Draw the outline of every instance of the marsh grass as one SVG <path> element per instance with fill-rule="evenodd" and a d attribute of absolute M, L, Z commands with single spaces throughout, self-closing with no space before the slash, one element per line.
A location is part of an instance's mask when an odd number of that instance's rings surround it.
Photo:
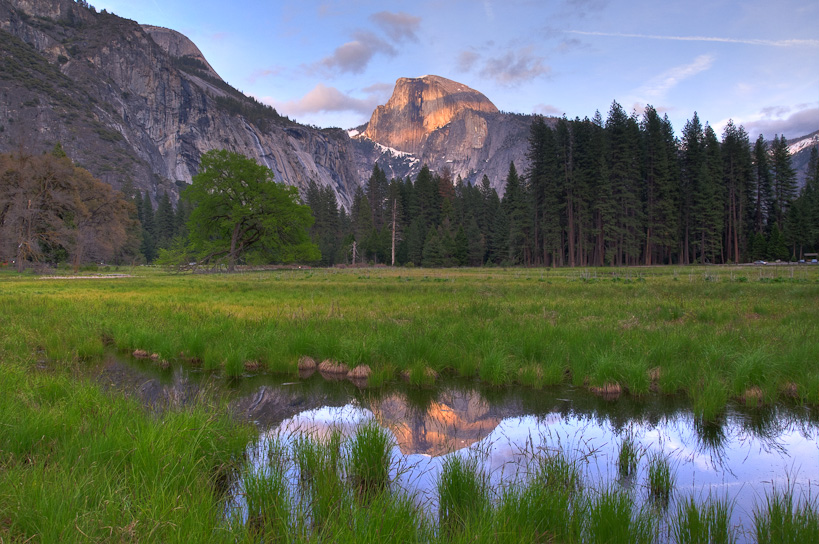
<path fill-rule="evenodd" d="M 648 462 L 648 469 L 647 484 L 649 495 L 654 503 L 664 509 L 668 507 L 672 494 L 675 482 L 675 478 L 668 457 L 660 453 L 652 453 Z"/>
<path fill-rule="evenodd" d="M 772 542 L 793 544 L 810 543 L 815 543 L 819 534 L 819 501 L 809 495 L 804 495 L 800 498 L 796 498 L 794 488 L 789 485 L 783 491 L 775 488 L 766 494 L 764 504 L 758 506 L 754 511 L 754 530 L 757 542 Z"/>
<path fill-rule="evenodd" d="M 0 465 L 0 518 L 0 535 L 12 541 L 39 540 L 46 542 L 86 540 L 99 541 L 151 540 L 176 541 L 182 533 L 189 539 L 207 541 L 234 541 L 228 532 L 221 529 L 217 513 L 223 500 L 217 481 L 233 474 L 253 430 L 226 417 L 217 416 L 200 404 L 155 415 L 147 414 L 137 402 L 104 394 L 97 387 L 60 372 L 32 373 L 25 368 L 25 361 L 13 361 L 3 350 L 3 378 L 0 382 Z"/>
<path fill-rule="evenodd" d="M 293 450 L 300 476 L 302 504 L 306 507 L 308 520 L 312 531 L 322 535 L 331 530 L 336 519 L 347 516 L 352 506 L 349 489 L 344 480 L 343 470 L 344 462 L 342 448 L 343 437 L 339 429 L 332 429 L 327 438 L 321 441 L 308 437 L 301 437 L 296 440 Z"/>
<path fill-rule="evenodd" d="M 264 471 L 247 472 L 243 479 L 243 493 L 246 505 L 247 526 L 250 532 L 262 537 L 267 541 L 274 540 L 279 536 L 282 542 L 290 529 L 291 505 L 290 492 L 281 463 L 273 463 Z"/>
<path fill-rule="evenodd" d="M 619 449 L 617 462 L 618 472 L 621 478 L 627 478 L 634 475 L 637 469 L 641 453 L 640 449 L 636 441 L 632 435 L 628 434 L 622 438 Z"/>
<path fill-rule="evenodd" d="M 654 542 L 657 530 L 654 518 L 646 511 L 638 507 L 631 496 L 624 490 L 618 487 L 610 487 L 600 490 L 596 496 L 588 498 L 588 505 L 585 512 L 586 519 L 583 542 L 603 542 L 613 544 L 624 544 L 649 543 Z"/>
<path fill-rule="evenodd" d="M 819 350 L 819 281 L 782 277 L 775 268 L 747 281 L 727 281 L 732 268 L 708 269 L 718 282 L 702 277 L 703 268 L 591 269 L 581 281 L 576 270 L 454 269 L 443 273 L 428 270 L 274 271 L 230 275 L 172 276 L 147 268 L 130 270 L 136 277 L 115 282 L 43 281 L 31 275 L 2 274 L 0 287 L 0 537 L 8 541 L 259 541 L 246 525 L 227 526 L 218 514 L 223 507 L 221 491 L 242 463 L 244 448 L 254 431 L 198 403 L 149 414 L 134 402 L 101 394 L 99 388 L 75 377 L 105 353 L 104 336 L 117 350 L 130 354 L 136 348 L 229 375 L 242 374 L 245 360 L 259 361 L 269 372 L 295 373 L 299 356 L 369 364 L 376 387 L 428 366 L 438 372 L 480 379 L 501 386 L 519 382 L 535 388 L 568 382 L 618 380 L 634 396 L 654 388 L 646 369 L 662 368 L 655 386 L 665 395 L 682 393 L 692 398 L 700 440 L 718 445 L 726 440 L 718 423 L 732 400 L 757 386 L 763 392 L 765 405 L 793 396 L 793 402 L 819 405 L 819 373 L 813 355 Z M 474 472 L 472 490 L 441 497 L 451 515 L 444 519 L 462 520 L 461 529 L 444 535 L 440 519 L 426 520 L 409 499 L 389 487 L 369 493 L 369 508 L 358 501 L 341 438 L 302 444 L 290 452 L 304 493 L 291 503 L 291 541 L 355 542 L 357 533 L 373 541 L 589 542 L 622 535 L 618 522 L 642 541 L 653 528 L 630 497 L 612 489 L 569 491 L 539 477 L 493 498 Z M 816 503 L 770 496 L 754 518 L 765 540 L 809 533 L 815 525 Z M 442 490 L 470 488 L 464 467 Z M 464 522 L 474 508 L 485 514 Z M 459 528 L 460 521 L 445 521 L 444 526 Z M 258 490 L 276 481 L 256 481 Z"/>
<path fill-rule="evenodd" d="M 679 501 L 677 505 L 676 514 L 671 526 L 671 531 L 675 544 L 735 544 L 737 540 L 737 531 L 731 524 L 733 505 L 728 499 L 717 499 L 710 497 L 704 502 L 698 503 L 692 496 L 687 499 Z"/>
<path fill-rule="evenodd" d="M 393 445 L 391 435 L 373 420 L 368 420 L 358 426 L 350 446 L 348 466 L 348 473 L 354 488 L 359 497 L 366 502 L 371 499 L 373 495 L 383 493 L 389 485 L 389 472 L 391 453 Z"/>
<path fill-rule="evenodd" d="M 561 450 L 553 454 L 540 457 L 537 461 L 537 469 L 532 480 L 532 485 L 541 486 L 548 489 L 553 489 L 565 491 L 566 493 L 573 494 L 581 490 L 582 486 L 582 479 L 581 472 L 578 461 L 574 459 L 570 459 Z"/>
<path fill-rule="evenodd" d="M 479 523 L 489 511 L 491 503 L 489 493 L 488 476 L 481 470 L 477 457 L 464 457 L 457 455 L 450 455 L 443 464 L 436 486 L 439 500 L 438 509 L 439 529 L 442 535 L 456 535 L 462 532 L 466 527 Z"/>

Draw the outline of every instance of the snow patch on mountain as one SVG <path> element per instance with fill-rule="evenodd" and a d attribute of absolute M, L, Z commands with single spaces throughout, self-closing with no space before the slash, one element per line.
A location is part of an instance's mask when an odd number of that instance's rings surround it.
<path fill-rule="evenodd" d="M 812 135 L 802 138 L 792 143 L 787 147 L 791 155 L 793 155 L 804 149 L 808 148 L 815 145 L 819 145 L 819 132 Z"/>

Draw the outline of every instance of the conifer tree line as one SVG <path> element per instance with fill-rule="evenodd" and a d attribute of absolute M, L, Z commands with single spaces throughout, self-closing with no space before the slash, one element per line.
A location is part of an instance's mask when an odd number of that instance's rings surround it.
<path fill-rule="evenodd" d="M 388 179 L 377 163 L 364 187 L 357 189 L 350 211 L 338 207 L 332 189 L 311 184 L 303 197 L 316 218 L 310 234 L 321 250 L 321 265 L 361 262 L 425 266 L 479 266 L 489 264 L 540 266 L 606 266 L 746 262 L 761 259 L 796 260 L 819 249 L 819 160 L 813 148 L 806 185 L 799 192 L 786 138 L 778 134 L 769 145 L 761 134 L 753 144 L 742 126 L 729 122 L 720 136 L 695 113 L 677 138 L 668 118 L 649 105 L 641 116 L 627 114 L 621 105 L 614 101 L 605 120 L 598 111 L 593 118 L 558 119 L 554 123 L 536 117 L 529 134 L 528 169 L 520 173 L 510 164 L 502 199 L 485 177 L 474 186 L 453 179 L 448 169 L 434 173 L 425 165 L 414 179 Z"/>
<path fill-rule="evenodd" d="M 149 194 L 138 191 L 133 191 L 127 196 L 135 205 L 141 227 L 141 241 L 139 250 L 147 262 L 153 262 L 161 249 L 167 249 L 171 247 L 175 239 L 188 237 L 186 224 L 191 211 L 191 205 L 184 199 L 179 199 L 175 209 L 170 198 L 164 191 L 158 196 L 156 209 L 154 209 Z"/>

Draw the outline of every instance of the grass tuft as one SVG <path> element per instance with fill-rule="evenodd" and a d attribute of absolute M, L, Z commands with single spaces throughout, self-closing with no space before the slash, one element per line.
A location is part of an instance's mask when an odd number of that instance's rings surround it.
<path fill-rule="evenodd" d="M 451 536 L 459 534 L 467 527 L 478 522 L 488 512 L 490 505 L 488 478 L 479 467 L 478 459 L 473 457 L 466 458 L 453 454 L 444 463 L 436 486 L 439 499 L 439 528 L 442 534 Z"/>
<path fill-rule="evenodd" d="M 737 533 L 730 523 L 733 506 L 727 499 L 714 499 L 710 497 L 703 503 L 698 504 L 692 496 L 687 499 L 678 503 L 676 516 L 673 520 L 671 530 L 674 540 L 678 544 L 735 544 L 737 540 Z"/>
<path fill-rule="evenodd" d="M 675 482 L 668 457 L 660 453 L 655 453 L 650 456 L 648 467 L 648 487 L 649 495 L 654 502 L 662 508 L 666 508 L 669 504 Z"/>

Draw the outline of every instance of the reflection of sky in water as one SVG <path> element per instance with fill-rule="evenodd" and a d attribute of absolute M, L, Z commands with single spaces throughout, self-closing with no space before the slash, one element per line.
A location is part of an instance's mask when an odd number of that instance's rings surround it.
<path fill-rule="evenodd" d="M 816 496 L 819 484 L 819 447 L 816 442 L 817 426 L 785 422 L 774 425 L 774 432 L 755 432 L 738 416 L 726 417 L 716 440 L 703 440 L 703 430 L 696 427 L 690 414 L 662 417 L 654 423 L 633 421 L 619 433 L 608 420 L 555 413 L 538 416 L 527 415 L 494 419 L 486 415 L 486 407 L 474 402 L 459 402 L 455 399 L 443 409 L 438 402 L 430 403 L 428 412 L 411 414 L 415 422 L 396 421 L 394 405 L 390 417 L 375 403 L 368 409 L 354 403 L 340 407 L 328 407 L 302 412 L 265 433 L 261 441 L 251 447 L 251 459 L 264 461 L 270 439 L 276 438 L 285 446 L 295 437 L 305 433 L 321 440 L 333 429 L 339 429 L 344 436 L 351 436 L 359 423 L 373 417 L 404 444 L 393 448 L 391 474 L 396 484 L 414 494 L 419 502 L 435 510 L 435 484 L 444 460 L 451 455 L 478 456 L 495 490 L 506 484 L 525 478 L 532 458 L 561 450 L 571 458 L 580 460 L 586 486 L 594 489 L 617 479 L 617 455 L 624 434 L 631 434 L 644 452 L 636 476 L 624 484 L 632 488 L 640 499 L 644 499 L 649 454 L 657 451 L 667 455 L 676 474 L 675 497 L 728 497 L 735 502 L 733 523 L 751 527 L 753 507 L 761 502 L 774 485 L 781 490 L 788 484 Z M 462 425 L 472 429 L 479 422 L 479 434 L 464 441 Z M 425 433 L 438 443 L 406 435 L 414 432 Z M 444 414 L 446 425 L 437 424 L 436 414 Z M 470 413 L 478 405 L 479 414 Z M 445 446 L 448 453 L 439 454 Z M 290 478 L 297 476 L 292 468 Z"/>

